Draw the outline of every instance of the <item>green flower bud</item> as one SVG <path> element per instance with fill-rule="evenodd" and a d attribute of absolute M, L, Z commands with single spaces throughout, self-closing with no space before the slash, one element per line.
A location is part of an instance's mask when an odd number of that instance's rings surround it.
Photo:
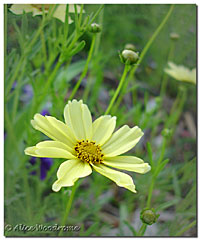
<path fill-rule="evenodd" d="M 140 214 L 140 218 L 142 222 L 146 224 L 151 225 L 156 222 L 159 216 L 159 214 L 156 214 L 155 210 L 153 208 L 149 209 L 150 208 L 146 208 L 142 210 Z"/>
<path fill-rule="evenodd" d="M 139 58 L 138 53 L 139 55 L 138 51 L 137 53 L 131 50 L 128 50 L 126 49 L 121 52 L 123 53 L 119 53 L 120 58 L 123 63 L 126 64 L 132 65 L 136 63 L 137 63 L 137 62 Z"/>
<path fill-rule="evenodd" d="M 173 40 L 178 40 L 180 36 L 178 35 L 180 34 L 178 34 L 174 32 L 170 34 L 170 38 Z"/>
<path fill-rule="evenodd" d="M 172 130 L 167 128 L 166 128 L 164 129 L 163 129 L 162 133 L 161 133 L 163 137 L 170 137 L 172 134 Z"/>
<path fill-rule="evenodd" d="M 100 25 L 96 23 L 92 23 L 89 29 L 89 31 L 93 33 L 97 33 L 101 32 L 101 26 Z"/>
<path fill-rule="evenodd" d="M 135 45 L 131 44 L 126 44 L 124 49 L 129 50 L 135 51 L 136 49 Z"/>

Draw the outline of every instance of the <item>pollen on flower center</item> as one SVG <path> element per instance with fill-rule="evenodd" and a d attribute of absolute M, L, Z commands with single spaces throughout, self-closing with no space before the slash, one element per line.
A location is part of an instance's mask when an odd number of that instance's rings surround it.
<path fill-rule="evenodd" d="M 74 148 L 76 152 L 77 156 L 80 160 L 85 161 L 89 163 L 98 163 L 98 164 L 102 162 L 103 160 L 104 154 L 103 154 L 101 149 L 100 146 L 95 144 L 96 143 L 92 141 L 90 142 L 87 140 L 80 140 L 82 141 L 78 141 Z"/>

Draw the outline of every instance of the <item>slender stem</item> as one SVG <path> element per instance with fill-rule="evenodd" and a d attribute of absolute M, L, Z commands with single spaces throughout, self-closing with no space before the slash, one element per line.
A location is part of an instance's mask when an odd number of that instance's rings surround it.
<path fill-rule="evenodd" d="M 123 85 L 126 78 L 127 74 L 129 70 L 129 68 L 130 66 L 126 64 L 124 68 L 124 71 L 120 80 L 120 82 L 113 96 L 107 109 L 105 113 L 106 116 L 110 111 L 120 91 Z"/>
<path fill-rule="evenodd" d="M 149 40 L 146 44 L 142 51 L 140 55 L 140 57 L 137 63 L 132 70 L 131 70 L 129 75 L 127 79 L 127 83 L 125 87 L 124 85 L 124 88 L 121 93 L 122 95 L 123 96 L 119 98 L 122 99 L 124 94 L 126 93 L 126 89 L 130 80 L 133 79 L 135 73 L 138 67 L 141 63 L 143 59 L 153 42 L 156 38 L 166 23 L 170 16 L 174 8 L 174 5 L 171 5 L 169 10 L 168 12 L 158 27 Z"/>
<path fill-rule="evenodd" d="M 155 179 L 156 180 L 153 176 L 151 183 L 148 194 L 147 205 L 148 209 L 149 208 L 151 204 L 151 200 L 154 187 L 155 183 Z"/>
<path fill-rule="evenodd" d="M 174 5 L 171 5 L 169 10 L 165 17 L 156 30 L 145 46 L 141 53 L 140 57 L 137 63 L 130 73 L 130 76 L 133 76 L 140 63 L 141 63 L 146 53 L 152 44 L 154 40 L 155 40 L 157 36 L 160 32 L 166 23 L 172 12 L 174 8 Z"/>
<path fill-rule="evenodd" d="M 165 72 L 163 78 L 161 85 L 160 94 L 162 96 L 166 95 L 165 94 L 168 80 L 168 76 Z M 172 60 L 174 53 L 175 42 L 172 40 L 171 41 L 170 48 L 167 61 L 168 63 L 171 59 Z"/>
<path fill-rule="evenodd" d="M 64 51 L 65 44 L 67 40 L 69 28 L 68 20 L 70 19 L 68 19 L 69 15 L 69 4 L 67 4 L 66 7 L 65 17 L 64 32 L 64 37 L 62 47 L 63 45 L 63 49 Z"/>
<path fill-rule="evenodd" d="M 152 179 L 149 190 L 148 194 L 147 205 L 146 207 L 149 208 L 151 204 L 151 200 L 154 187 L 156 179 L 158 174 L 157 175 L 157 170 L 160 166 L 160 164 L 161 164 L 164 157 L 166 146 L 166 142 L 167 140 L 165 136 L 163 139 L 161 151 L 161 153 L 157 163 L 157 167 L 153 173 Z"/>
<path fill-rule="evenodd" d="M 165 127 L 169 128 L 170 127 L 172 128 L 178 120 L 180 115 L 186 99 L 187 93 L 187 89 L 182 86 L 181 85 L 178 89 L 178 92 L 175 100 L 170 111 L 169 117 L 165 123 Z"/>
<path fill-rule="evenodd" d="M 82 17 L 84 5 L 85 4 L 81 4 L 81 8 L 79 16 L 79 20 L 78 21 L 79 23 L 79 27 L 81 27 Z"/>
<path fill-rule="evenodd" d="M 94 53 L 95 57 L 96 56 L 99 50 L 101 39 L 102 31 L 99 33 L 98 33 L 96 41 L 96 43 Z M 103 26 L 103 22 L 104 8 L 100 13 L 98 19 L 98 21 L 102 28 Z"/>
<path fill-rule="evenodd" d="M 139 236 L 143 236 L 146 230 L 147 226 L 144 222 L 139 230 L 137 235 Z"/>
<path fill-rule="evenodd" d="M 70 94 L 69 100 L 71 100 L 73 98 L 77 91 L 83 79 L 86 75 L 88 70 L 88 66 L 90 61 L 92 57 L 93 52 L 96 38 L 96 34 L 93 35 L 93 36 L 91 45 L 88 56 L 84 69 L 80 77 L 72 91 L 71 96 Z"/>
<path fill-rule="evenodd" d="M 89 21 L 88 25 L 89 27 L 92 22 L 93 24 L 93 22 L 101 11 L 104 7 L 104 4 L 102 4 L 97 11 L 91 20 Z"/>
<path fill-rule="evenodd" d="M 13 143 L 13 147 L 15 148 L 16 153 L 18 156 L 18 158 L 22 160 L 23 159 L 23 155 L 21 153 L 18 148 L 18 144 L 17 144 L 18 142 L 16 136 L 15 137 L 13 126 L 10 119 L 9 114 L 5 106 L 5 112 L 4 110 L 5 116 L 5 118 L 6 128 L 11 138 Z"/>
<path fill-rule="evenodd" d="M 74 4 L 75 14 L 75 27 L 78 34 L 80 29 L 79 26 L 80 28 L 79 24 L 78 15 L 77 6 L 78 5 Z"/>
<path fill-rule="evenodd" d="M 180 236 L 185 232 L 191 228 L 196 225 L 196 220 L 194 220 L 194 221 L 185 227 L 177 233 L 176 232 L 175 236 Z"/>
<path fill-rule="evenodd" d="M 20 91 L 21 87 L 22 84 L 21 84 L 24 72 L 25 72 L 25 62 L 24 62 L 21 67 L 22 67 L 22 70 L 19 75 L 18 78 L 17 87 L 16 85 L 14 100 L 13 105 L 12 116 L 12 120 L 14 123 L 15 119 L 15 118 L 17 111 L 19 100 Z"/>
<path fill-rule="evenodd" d="M 73 185 L 71 194 L 68 201 L 67 202 L 66 209 L 65 213 L 61 222 L 61 226 L 64 226 L 66 223 L 70 210 L 72 205 L 76 190 L 80 184 L 80 179 L 78 183 L 77 182 Z M 61 235 L 63 231 L 62 227 L 60 231 L 59 230 L 58 236 L 62 236 Z"/>
<path fill-rule="evenodd" d="M 46 69 L 47 63 L 47 53 L 45 39 L 43 29 L 42 29 L 40 34 L 41 38 L 42 45 L 43 57 L 43 61 Z"/>
<path fill-rule="evenodd" d="M 26 49 L 26 51 L 22 54 L 24 55 L 21 55 L 20 59 L 16 67 L 16 69 L 13 76 L 12 77 L 10 81 L 6 90 L 6 91 L 5 95 L 7 99 L 7 97 L 12 87 L 15 80 L 18 75 L 18 74 L 21 69 L 21 65 L 23 62 L 25 58 L 28 54 L 31 49 L 32 51 L 32 48 L 41 32 L 44 26 L 45 21 L 44 17 L 43 19 L 40 26 L 38 30 L 34 36 L 31 42 L 27 44 Z"/>

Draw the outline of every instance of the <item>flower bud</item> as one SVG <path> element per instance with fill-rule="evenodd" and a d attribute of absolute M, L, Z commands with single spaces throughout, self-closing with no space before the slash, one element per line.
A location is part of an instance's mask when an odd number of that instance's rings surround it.
<path fill-rule="evenodd" d="M 129 64 L 131 65 L 137 63 L 137 62 L 139 58 L 138 53 L 134 52 L 135 51 L 125 49 L 125 50 L 122 51 L 122 53 L 120 53 L 120 57 L 121 61 L 125 64 Z"/>
<path fill-rule="evenodd" d="M 162 133 L 161 133 L 163 137 L 170 137 L 172 134 L 172 130 L 167 128 L 166 128 L 164 129 L 163 129 Z"/>
<path fill-rule="evenodd" d="M 93 33 L 97 33 L 101 32 L 101 26 L 100 25 L 96 23 L 92 23 L 89 29 L 89 31 Z"/>
<path fill-rule="evenodd" d="M 124 49 L 129 50 L 135 51 L 136 49 L 135 45 L 131 44 L 126 44 Z"/>
<path fill-rule="evenodd" d="M 173 40 L 178 40 L 180 36 L 178 35 L 180 34 L 178 34 L 174 32 L 170 34 L 170 38 Z"/>
<path fill-rule="evenodd" d="M 151 225 L 156 222 L 159 216 L 159 214 L 156 214 L 155 210 L 153 208 L 149 209 L 150 208 L 146 208 L 142 210 L 140 214 L 140 218 L 142 222 L 146 224 Z"/>

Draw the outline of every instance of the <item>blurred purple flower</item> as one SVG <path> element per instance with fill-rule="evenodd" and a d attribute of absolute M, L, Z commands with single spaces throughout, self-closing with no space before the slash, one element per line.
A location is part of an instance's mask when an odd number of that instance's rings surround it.
<path fill-rule="evenodd" d="M 11 92 L 16 88 L 17 82 L 18 81 L 14 81 L 13 86 L 12 84 Z"/>
<path fill-rule="evenodd" d="M 31 98 L 32 100 L 33 94 L 33 89 L 31 85 L 29 84 L 25 84 L 27 85 L 24 85 L 21 97 L 20 98 L 21 101 L 26 102 L 28 102 Z"/>
<path fill-rule="evenodd" d="M 47 174 L 48 170 L 50 170 L 51 166 L 52 166 L 53 162 L 51 158 L 40 158 L 40 179 L 43 180 L 45 179 Z M 28 161 L 32 164 L 30 165 L 35 165 L 36 161 L 36 157 L 33 157 Z M 32 171 L 31 174 L 32 175 L 36 175 L 36 171 Z"/>
<path fill-rule="evenodd" d="M 49 115 L 49 113 L 48 109 L 44 108 L 41 112 L 41 115 L 46 116 L 44 115 Z"/>
<path fill-rule="evenodd" d="M 40 179 L 43 180 L 45 179 L 48 171 L 48 169 L 49 171 L 53 163 L 53 160 L 50 158 L 40 158 Z M 40 111 L 41 115 L 46 116 L 44 115 L 49 115 L 49 112 L 47 108 L 44 108 L 41 112 Z M 28 161 L 32 164 L 30 165 L 35 165 L 36 161 L 36 157 L 33 157 Z M 31 174 L 32 175 L 36 175 L 36 171 L 32 171 Z"/>

